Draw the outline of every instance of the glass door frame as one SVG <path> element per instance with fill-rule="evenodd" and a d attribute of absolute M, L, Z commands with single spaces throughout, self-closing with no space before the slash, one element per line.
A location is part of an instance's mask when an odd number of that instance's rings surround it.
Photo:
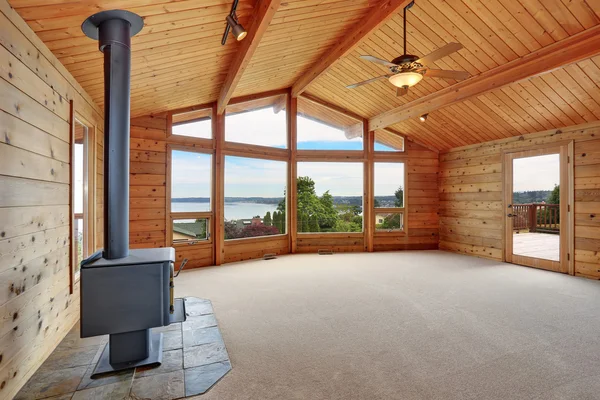
<path fill-rule="evenodd" d="M 573 210 L 574 206 L 573 167 L 573 141 L 566 141 L 548 144 L 542 147 L 538 145 L 530 148 L 504 151 L 504 172 L 503 176 L 504 182 L 503 186 L 504 190 L 503 202 L 504 208 L 504 261 L 510 263 L 574 275 L 574 229 Z M 513 254 L 513 221 L 512 214 L 513 192 L 513 160 L 521 158 L 540 156 L 559 153 L 560 189 L 560 251 L 559 261 L 543 259 Z"/>

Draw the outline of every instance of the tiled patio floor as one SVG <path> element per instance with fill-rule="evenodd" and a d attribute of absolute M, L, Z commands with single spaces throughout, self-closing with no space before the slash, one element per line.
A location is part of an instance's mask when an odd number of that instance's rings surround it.
<path fill-rule="evenodd" d="M 105 375 L 94 380 L 90 376 L 108 340 L 108 336 L 80 339 L 79 323 L 71 330 L 55 350 L 17 395 L 15 399 L 45 399 L 49 398 L 62 400 L 103 399 L 119 400 L 123 399 L 177 399 L 204 393 L 232 369 L 229 358 L 209 300 L 188 297 L 186 301 L 187 320 L 183 323 L 173 324 L 156 330 L 164 333 L 163 361 L 159 367 L 142 367 Z"/>

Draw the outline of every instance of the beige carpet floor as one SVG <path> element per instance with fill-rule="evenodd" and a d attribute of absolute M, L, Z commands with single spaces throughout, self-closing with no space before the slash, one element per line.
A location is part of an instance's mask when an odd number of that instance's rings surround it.
<path fill-rule="evenodd" d="M 211 299 L 234 369 L 200 399 L 512 399 L 600 399 L 600 282 L 439 251 L 364 254 L 294 255 L 267 261 L 260 260 L 184 272 L 176 279 L 176 296 L 194 296 Z"/>

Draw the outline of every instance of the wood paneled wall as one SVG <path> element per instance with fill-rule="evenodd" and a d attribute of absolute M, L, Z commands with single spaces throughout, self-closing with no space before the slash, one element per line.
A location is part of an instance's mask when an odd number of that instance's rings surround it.
<path fill-rule="evenodd" d="M 455 252 L 502 260 L 504 249 L 503 245 L 504 213 L 502 185 L 503 177 L 503 151 L 555 143 L 559 141 L 574 140 L 575 236 L 575 274 L 600 280 L 600 122 L 596 122 L 563 129 L 547 131 L 455 149 L 440 155 L 440 248 Z"/>
<path fill-rule="evenodd" d="M 74 287 L 74 294 L 70 295 L 70 258 L 71 244 L 70 221 L 70 176 L 71 100 L 77 114 L 96 127 L 97 146 L 101 151 L 103 122 L 100 110 L 25 23 L 4 0 L 0 0 L 0 281 L 2 288 L 0 299 L 0 398 L 12 398 L 52 351 L 79 318 L 79 284 Z M 102 154 L 100 150 L 98 160 L 101 168 Z M 103 225 L 100 212 L 99 225 Z"/>

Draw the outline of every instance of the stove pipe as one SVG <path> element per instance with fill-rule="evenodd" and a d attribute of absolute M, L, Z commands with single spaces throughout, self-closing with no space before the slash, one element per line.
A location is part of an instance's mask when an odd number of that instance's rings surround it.
<path fill-rule="evenodd" d="M 104 86 L 105 90 L 104 103 L 105 115 L 104 138 L 104 259 L 116 259 L 126 257 L 129 253 L 129 170 L 130 148 L 130 105 L 131 37 L 139 32 L 143 26 L 143 20 L 136 14 L 121 10 L 111 10 L 98 13 L 88 18 L 82 26 L 84 33 L 91 38 L 99 40 L 99 49 L 104 53 Z"/>

